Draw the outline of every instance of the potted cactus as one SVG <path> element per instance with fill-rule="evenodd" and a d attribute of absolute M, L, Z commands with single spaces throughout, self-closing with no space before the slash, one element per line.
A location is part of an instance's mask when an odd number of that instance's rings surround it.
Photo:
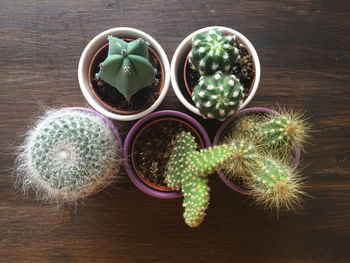
<path fill-rule="evenodd" d="M 16 181 L 16 186 L 21 186 L 26 194 L 30 189 L 35 193 L 37 199 L 59 204 L 74 204 L 77 200 L 96 193 L 102 190 L 116 178 L 122 160 L 121 149 L 122 145 L 118 132 L 112 122 L 97 112 L 86 108 L 74 107 L 48 111 L 33 127 L 29 132 L 17 158 Z"/>
<path fill-rule="evenodd" d="M 176 198 L 181 196 L 181 192 L 176 189 L 171 189 L 166 185 L 165 176 L 166 164 L 169 158 L 176 139 L 176 135 L 182 131 L 186 131 L 193 135 L 199 148 L 204 148 L 210 146 L 210 140 L 204 128 L 193 118 L 181 112 L 167 110 L 153 113 L 139 120 L 130 130 L 125 140 L 123 151 L 125 157 L 124 162 L 125 168 L 132 182 L 142 191 L 152 196 L 160 198 Z"/>
<path fill-rule="evenodd" d="M 254 48 L 247 38 L 235 30 L 225 27 L 220 27 L 217 26 L 204 28 L 194 32 L 184 39 L 178 47 L 173 57 L 171 69 L 171 80 L 175 93 L 184 106 L 193 112 L 206 118 L 211 118 L 223 120 L 248 104 L 253 97 L 258 87 L 260 76 L 260 64 L 258 56 Z"/>
<path fill-rule="evenodd" d="M 294 173 L 299 163 L 301 150 L 308 136 L 310 126 L 305 120 L 302 114 L 297 112 L 280 108 L 276 111 L 265 108 L 249 108 L 243 110 L 227 119 L 219 128 L 214 139 L 213 145 L 217 145 L 223 143 L 227 143 L 233 140 L 242 139 L 247 140 L 260 149 L 259 152 L 264 155 L 269 156 L 280 162 L 290 166 Z M 252 194 L 251 188 L 247 185 L 245 179 L 248 174 L 248 178 L 251 173 L 245 174 L 242 171 L 237 173 L 232 171 L 230 165 L 218 172 L 222 180 L 232 189 L 240 193 L 248 195 Z M 260 159 L 255 154 L 246 150 L 245 154 L 251 155 L 251 159 Z M 245 171 L 250 170 L 246 164 Z"/>
<path fill-rule="evenodd" d="M 209 196 L 208 175 L 217 170 L 222 168 L 229 172 L 232 176 L 241 178 L 247 188 L 255 203 L 268 209 L 275 210 L 278 214 L 280 210 L 291 210 L 300 204 L 301 197 L 304 193 L 302 189 L 302 179 L 300 174 L 294 171 L 291 166 L 267 151 L 260 145 L 242 137 L 231 136 L 226 139 L 225 143 L 197 151 L 196 147 L 196 143 L 192 135 L 183 131 L 178 135 L 169 160 L 167 164 L 166 177 L 167 186 L 172 189 L 182 191 L 184 196 L 183 206 L 185 210 L 183 215 L 187 225 L 191 227 L 197 227 L 203 221 L 209 202 Z M 279 119 L 274 124 L 279 124 Z M 272 121 L 267 123 L 272 126 Z"/>
<path fill-rule="evenodd" d="M 79 64 L 78 71 L 79 85 L 86 99 L 92 107 L 109 118 L 120 120 L 134 120 L 142 117 L 156 109 L 165 97 L 170 83 L 169 64 L 167 57 L 164 51 L 157 41 L 147 34 L 137 29 L 120 27 L 104 31 L 91 40 L 82 53 Z"/>

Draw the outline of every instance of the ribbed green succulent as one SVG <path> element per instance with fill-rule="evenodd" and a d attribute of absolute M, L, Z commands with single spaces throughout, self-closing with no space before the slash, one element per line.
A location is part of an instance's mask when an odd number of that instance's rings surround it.
<path fill-rule="evenodd" d="M 192 99 L 199 110 L 202 116 L 208 118 L 213 118 L 223 120 L 229 116 L 235 113 L 243 102 L 244 95 L 243 92 L 243 88 L 238 79 L 233 75 L 229 75 L 223 74 L 220 70 L 213 75 L 202 77 L 199 82 L 194 89 Z"/>
<path fill-rule="evenodd" d="M 121 93 L 123 94 L 126 100 L 130 100 L 130 97 L 146 86 L 150 85 L 156 81 L 155 76 L 155 70 L 148 59 L 148 43 L 140 38 L 128 43 L 116 37 L 108 36 L 109 42 L 108 57 L 100 65 L 100 70 L 96 75 L 96 79 L 101 79 L 117 89 Z"/>
<path fill-rule="evenodd" d="M 89 110 L 84 110 L 72 108 L 48 111 L 35 125 L 29 132 L 22 150 L 18 158 L 17 179 L 17 184 L 22 185 L 24 190 L 32 189 L 37 193 L 37 197 L 52 202 L 62 203 L 73 202 L 78 199 L 93 194 L 108 185 L 115 177 L 117 173 L 121 162 L 119 141 L 116 138 L 114 133 L 108 123 L 98 115 Z"/>
<path fill-rule="evenodd" d="M 277 212 L 281 209 L 293 210 L 295 206 L 300 203 L 300 195 L 304 194 L 301 188 L 301 180 L 300 176 L 292 171 L 291 167 L 277 160 L 270 157 L 266 157 L 261 159 L 257 168 L 253 173 L 252 179 L 248 184 L 249 188 L 250 188 L 256 203 L 270 209 L 276 210 Z"/>
<path fill-rule="evenodd" d="M 236 41 L 236 37 L 233 35 L 224 35 L 223 31 L 217 28 L 212 30 L 198 34 L 192 39 L 192 50 L 189 57 L 189 60 L 192 66 L 193 67 L 198 70 L 201 75 L 210 75 L 214 73 L 219 70 L 225 72 L 230 72 L 232 69 L 236 60 L 240 58 L 238 49 L 234 45 Z"/>
<path fill-rule="evenodd" d="M 183 205 L 185 208 L 184 215 L 185 223 L 191 227 L 197 227 L 203 220 L 205 216 L 205 210 L 207 209 L 209 202 L 209 188 L 206 176 L 220 167 L 231 154 L 231 148 L 227 145 L 223 145 L 200 150 L 201 151 L 196 151 L 196 145 L 194 137 L 190 133 L 182 132 L 177 136 L 176 143 L 167 165 L 166 178 L 166 182 L 168 187 L 174 190 L 182 190 L 184 197 Z"/>

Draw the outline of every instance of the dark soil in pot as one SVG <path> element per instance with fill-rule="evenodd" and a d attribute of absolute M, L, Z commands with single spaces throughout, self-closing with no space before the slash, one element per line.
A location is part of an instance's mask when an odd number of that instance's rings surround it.
<path fill-rule="evenodd" d="M 117 89 L 107 83 L 100 80 L 99 81 L 95 78 L 95 74 L 99 72 L 99 64 L 107 58 L 108 50 L 108 42 L 98 50 L 92 60 L 89 70 L 90 86 L 94 94 L 99 101 L 110 110 L 119 114 L 134 114 L 145 110 L 151 106 L 158 98 L 164 85 L 164 80 L 165 76 L 163 66 L 159 57 L 153 49 L 149 48 L 149 60 L 153 67 L 157 70 L 156 77 L 157 81 L 151 85 L 144 88 L 132 96 L 129 103 Z M 133 39 L 124 39 L 125 41 L 129 42 Z"/>
<path fill-rule="evenodd" d="M 191 132 L 192 135 L 195 136 L 197 144 L 202 148 L 205 146 L 200 136 L 196 130 L 186 122 L 173 118 L 161 118 L 153 121 L 149 123 L 140 130 L 136 136 L 132 148 L 132 164 L 136 173 L 145 184 L 155 189 L 163 191 L 174 191 L 166 187 L 165 176 L 166 165 L 175 144 L 176 137 L 180 132 L 185 131 Z"/>
<path fill-rule="evenodd" d="M 247 98 L 253 86 L 255 78 L 255 66 L 251 56 L 248 51 L 243 44 L 239 43 L 236 47 L 238 48 L 242 58 L 241 59 L 240 63 L 237 64 L 230 73 L 235 75 L 240 81 L 244 89 L 243 91 L 245 99 Z M 188 60 L 188 55 L 184 63 L 184 68 L 183 77 L 185 86 L 187 91 L 185 91 L 189 97 L 189 101 L 193 104 L 191 97 L 193 90 L 199 81 L 200 75 L 198 71 L 191 68 L 191 65 Z"/>

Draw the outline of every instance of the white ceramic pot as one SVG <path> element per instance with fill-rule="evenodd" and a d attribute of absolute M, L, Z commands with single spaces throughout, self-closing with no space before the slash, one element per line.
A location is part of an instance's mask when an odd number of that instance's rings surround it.
<path fill-rule="evenodd" d="M 257 91 L 260 79 L 261 72 L 261 68 L 259 58 L 257 53 L 255 49 L 249 40 L 243 35 L 239 32 L 230 28 L 226 27 L 218 26 L 213 26 L 200 29 L 187 36 L 180 44 L 177 48 L 173 56 L 171 64 L 171 80 L 172 86 L 176 95 L 182 104 L 189 110 L 198 115 L 201 115 L 198 109 L 187 100 L 181 90 L 187 90 L 179 88 L 182 84 L 183 72 L 184 62 L 192 46 L 192 38 L 196 35 L 200 33 L 205 32 L 217 28 L 222 29 L 225 33 L 229 34 L 234 35 L 244 44 L 248 51 L 251 55 L 255 66 L 255 78 L 254 82 L 253 87 L 247 98 L 244 102 L 240 107 L 240 110 L 246 107 L 252 99 Z"/>
<path fill-rule="evenodd" d="M 91 40 L 85 48 L 80 58 L 78 69 L 78 78 L 80 87 L 85 98 L 94 109 L 109 118 L 122 121 L 132 121 L 141 118 L 155 110 L 162 102 L 168 90 L 170 82 L 170 67 L 168 59 L 163 49 L 156 40 L 146 33 L 137 29 L 126 27 L 119 27 L 107 30 L 99 34 Z M 89 84 L 89 76 L 88 72 L 90 63 L 94 55 L 99 49 L 101 47 L 108 42 L 107 36 L 110 35 L 121 38 L 132 38 L 134 39 L 141 38 L 149 42 L 151 46 L 159 56 L 163 64 L 165 76 L 164 81 L 164 86 L 158 99 L 146 110 L 132 115 L 126 115 L 118 114 L 112 111 L 99 102 L 97 98 L 94 95 Z"/>

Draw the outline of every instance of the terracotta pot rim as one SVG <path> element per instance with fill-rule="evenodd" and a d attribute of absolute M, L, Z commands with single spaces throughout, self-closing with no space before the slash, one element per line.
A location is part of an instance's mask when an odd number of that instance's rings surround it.
<path fill-rule="evenodd" d="M 92 77 L 92 66 L 95 61 L 99 56 L 102 51 L 107 47 L 109 46 L 109 43 L 107 42 L 98 49 L 93 56 L 90 62 L 88 72 L 89 80 L 88 78 L 90 88 L 92 92 L 98 101 L 105 107 L 111 111 L 118 114 L 123 115 L 129 115 L 139 113 L 147 109 L 147 108 L 136 110 L 134 110 L 124 111 L 112 106 L 107 103 L 98 95 L 92 82 L 91 75 Z M 164 66 L 160 58 L 155 50 L 149 46 L 148 49 L 155 57 L 158 61 L 160 65 L 161 71 L 161 79 L 159 84 L 160 88 L 158 93 L 158 97 L 159 97 L 164 87 L 165 78 L 164 67 Z M 136 39 L 128 38 L 120 38 L 122 39 L 130 42 Z"/>
<path fill-rule="evenodd" d="M 165 186 L 159 186 L 152 183 L 145 179 L 141 172 L 137 169 L 134 158 L 134 154 L 136 145 L 136 143 L 143 132 L 148 128 L 152 126 L 157 123 L 164 121 L 174 121 L 179 122 L 185 125 L 191 129 L 195 134 L 198 139 L 199 139 L 201 148 L 204 148 L 204 143 L 200 135 L 196 129 L 191 125 L 187 122 L 181 119 L 176 118 L 172 117 L 163 117 L 165 118 L 154 119 L 147 123 L 143 126 L 141 128 L 137 133 L 132 143 L 131 152 L 131 159 L 132 167 L 137 175 L 142 181 L 144 183 L 148 186 L 156 190 L 167 192 L 173 192 L 175 191 Z"/>
<path fill-rule="evenodd" d="M 151 196 L 165 199 L 178 198 L 182 196 L 182 193 L 179 191 L 166 192 L 157 190 L 150 187 L 143 183 L 137 175 L 132 167 L 130 160 L 130 156 L 132 144 L 135 137 L 138 131 L 146 124 L 151 121 L 155 119 L 169 117 L 177 118 L 189 123 L 195 129 L 196 129 L 200 136 L 203 141 L 205 147 L 208 147 L 212 144 L 206 131 L 200 123 L 192 117 L 182 112 L 171 110 L 164 110 L 162 111 L 154 112 L 144 117 L 135 123 L 130 130 L 124 142 L 123 148 L 124 164 L 125 169 L 129 177 L 133 184 L 143 192 Z"/>
<path fill-rule="evenodd" d="M 274 114 L 279 115 L 279 113 L 271 109 L 266 108 L 262 107 L 254 107 L 250 108 L 247 108 L 242 110 L 226 119 L 219 128 L 216 133 L 215 137 L 213 141 L 213 145 L 218 145 L 220 139 L 226 128 L 238 118 L 247 114 L 254 113 L 259 113 Z M 233 182 L 226 177 L 222 170 L 219 170 L 217 173 L 224 183 L 232 189 L 237 192 L 246 195 L 251 195 L 250 191 L 241 186 L 238 185 Z M 292 154 L 293 158 L 292 167 L 294 172 L 296 170 L 300 162 L 301 150 L 299 145 L 295 145 L 295 150 Z"/>

